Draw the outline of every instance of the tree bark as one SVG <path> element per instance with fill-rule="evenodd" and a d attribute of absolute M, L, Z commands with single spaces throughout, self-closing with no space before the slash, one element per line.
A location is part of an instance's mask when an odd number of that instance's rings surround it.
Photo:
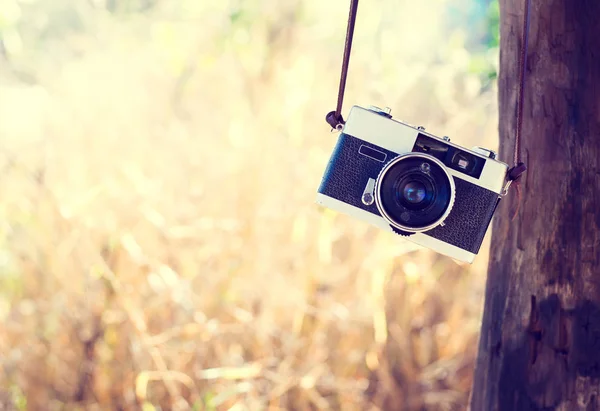
<path fill-rule="evenodd" d="M 530 169 L 522 178 L 522 198 L 517 212 L 517 194 L 514 188 L 500 206 L 494 225 L 479 349 L 470 404 L 472 411 L 518 410 L 600 410 L 600 46 L 600 0 L 532 0 L 528 74 L 525 97 L 522 145 L 523 157 Z M 514 145 L 518 71 L 524 0 L 500 0 L 501 28 L 499 92 L 500 116 L 500 158 L 511 164 Z"/>

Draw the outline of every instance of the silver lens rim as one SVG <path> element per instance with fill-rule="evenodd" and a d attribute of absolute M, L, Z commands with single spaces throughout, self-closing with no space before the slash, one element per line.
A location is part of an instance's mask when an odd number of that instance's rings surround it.
<path fill-rule="evenodd" d="M 377 208 L 384 219 L 394 227 L 405 232 L 416 233 L 428 231 L 442 224 L 451 212 L 455 201 L 455 185 L 453 176 L 449 172 L 446 166 L 438 159 L 430 155 L 423 153 L 408 153 L 399 155 L 386 164 L 380 172 L 376 180 L 375 189 L 375 201 Z M 394 221 L 386 211 L 382 205 L 381 192 L 381 182 L 389 170 L 401 161 L 412 158 L 421 158 L 436 164 L 443 170 L 450 184 L 450 197 L 449 204 L 443 215 L 433 223 L 425 227 L 417 228 L 404 226 Z"/>

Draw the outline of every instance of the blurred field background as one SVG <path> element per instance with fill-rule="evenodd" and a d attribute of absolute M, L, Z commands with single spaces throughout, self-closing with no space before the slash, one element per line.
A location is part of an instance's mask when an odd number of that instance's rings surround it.
<path fill-rule="evenodd" d="M 39 410 L 464 410 L 471 384 L 483 298 L 488 242 L 473 266 L 460 265 L 339 214 L 319 209 L 313 199 L 336 138 L 323 119 L 334 108 L 349 1 L 197 0 L 0 0 L 0 409 Z M 486 0 L 378 0 L 360 3 L 345 104 L 390 106 L 394 116 L 465 145 L 497 146 L 496 66 L 497 62 L 497 4 Z"/>

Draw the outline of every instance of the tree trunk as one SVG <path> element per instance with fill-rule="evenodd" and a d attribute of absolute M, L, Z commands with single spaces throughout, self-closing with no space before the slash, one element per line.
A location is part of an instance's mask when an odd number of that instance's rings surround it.
<path fill-rule="evenodd" d="M 514 188 L 500 206 L 493 226 L 493 236 L 480 341 L 471 400 L 471 411 L 518 410 L 600 410 L 600 49 L 600 0 L 532 0 L 528 74 L 525 96 L 522 151 L 529 169 L 522 179 L 522 199 L 514 220 L 510 217 L 517 209 L 517 194 Z M 524 0 L 501 0 L 501 44 L 499 90 L 500 114 L 500 158 L 512 163 L 516 109 L 516 98 Z"/>

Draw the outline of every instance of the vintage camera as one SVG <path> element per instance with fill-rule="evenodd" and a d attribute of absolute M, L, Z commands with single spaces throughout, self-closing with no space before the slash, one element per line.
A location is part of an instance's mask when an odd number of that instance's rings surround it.
<path fill-rule="evenodd" d="M 389 112 L 375 107 L 365 108 L 353 106 L 334 149 L 318 190 L 317 203 L 329 208 L 363 220 L 385 230 L 392 231 L 415 243 L 460 261 L 472 263 L 479 250 L 504 189 L 508 168 L 507 164 L 497 161 L 493 151 L 477 147 L 471 150 L 452 143 L 448 137 L 440 138 L 425 132 L 423 127 L 415 127 L 393 119 Z"/>

